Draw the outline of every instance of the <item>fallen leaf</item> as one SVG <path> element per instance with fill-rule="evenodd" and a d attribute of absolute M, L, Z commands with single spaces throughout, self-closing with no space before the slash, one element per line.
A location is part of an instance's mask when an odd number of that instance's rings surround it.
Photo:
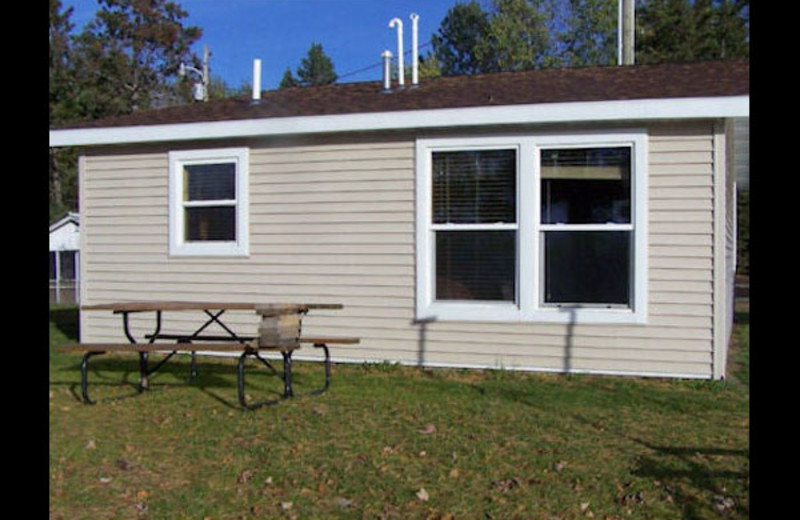
<path fill-rule="evenodd" d="M 520 486 L 521 482 L 518 478 L 514 477 L 505 480 L 493 481 L 492 484 L 494 488 L 502 493 L 505 493 L 516 487 Z"/>
<path fill-rule="evenodd" d="M 244 470 L 239 476 L 236 481 L 245 485 L 256 472 L 256 470 Z"/>
<path fill-rule="evenodd" d="M 432 424 L 427 424 L 424 429 L 417 431 L 421 434 L 428 435 L 435 433 L 436 429 L 436 427 Z"/>
<path fill-rule="evenodd" d="M 291 502 L 281 502 L 281 506 L 282 510 L 286 511 L 290 510 L 293 506 L 293 503 Z"/>
<path fill-rule="evenodd" d="M 459 473 L 458 469 L 455 468 L 451 470 L 449 474 L 450 478 L 454 478 L 454 479 L 459 477 Z"/>
<path fill-rule="evenodd" d="M 731 498 L 718 495 L 713 497 L 713 501 L 717 510 L 721 512 L 724 512 L 734 507 L 736 502 Z"/>
<path fill-rule="evenodd" d="M 96 448 L 96 444 L 94 440 L 93 439 L 88 441 L 85 447 L 85 449 L 91 450 Z"/>
<path fill-rule="evenodd" d="M 429 496 L 427 492 L 424 488 L 421 488 L 416 494 L 417 498 L 421 501 L 427 501 L 429 500 Z"/>
<path fill-rule="evenodd" d="M 337 506 L 341 508 L 347 508 L 349 507 L 353 504 L 352 500 L 347 499 L 343 497 L 337 497 L 336 502 Z"/>
<path fill-rule="evenodd" d="M 558 461 L 554 466 L 554 468 L 556 472 L 560 472 L 564 470 L 567 466 L 567 462 L 565 461 Z"/>
<path fill-rule="evenodd" d="M 100 477 L 99 479 L 100 483 L 105 484 L 107 484 L 111 482 L 113 480 L 109 477 Z"/>
<path fill-rule="evenodd" d="M 630 504 L 636 504 L 640 503 L 644 501 L 643 492 L 635 492 L 637 493 L 620 494 L 618 497 L 618 502 L 623 505 Z"/>

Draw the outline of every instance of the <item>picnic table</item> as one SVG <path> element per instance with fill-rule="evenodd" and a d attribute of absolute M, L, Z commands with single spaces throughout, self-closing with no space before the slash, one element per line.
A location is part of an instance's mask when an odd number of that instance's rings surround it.
<path fill-rule="evenodd" d="M 293 397 L 292 374 L 292 353 L 303 344 L 310 344 L 324 351 L 325 384 L 311 394 L 321 394 L 330 386 L 330 355 L 328 346 L 334 344 L 357 344 L 358 338 L 302 336 L 302 319 L 309 311 L 320 309 L 343 309 L 342 304 L 306 303 L 200 302 L 172 301 L 138 301 L 107 303 L 81 306 L 82 311 L 103 311 L 121 315 L 123 332 L 129 343 L 79 343 L 63 345 L 56 349 L 62 352 L 75 352 L 83 354 L 81 365 L 81 390 L 84 404 L 94 404 L 88 393 L 88 365 L 90 358 L 111 352 L 138 353 L 140 375 L 138 389 L 141 393 L 149 388 L 149 376 L 157 371 L 178 352 L 191 354 L 190 381 L 194 381 L 197 375 L 196 356 L 198 352 L 240 352 L 237 370 L 237 387 L 239 403 L 244 409 L 254 409 L 278 401 L 247 402 L 245 391 L 245 365 L 248 358 L 256 359 L 277 375 L 281 375 L 284 384 L 283 399 Z M 241 334 L 223 320 L 223 314 L 233 310 L 250 310 L 262 317 L 256 334 Z M 200 319 L 192 332 L 163 331 L 163 313 L 168 312 L 191 312 L 199 312 Z M 154 313 L 153 331 L 137 340 L 131 329 L 130 315 L 139 313 Z M 283 370 L 280 374 L 260 353 L 266 351 L 280 352 L 283 359 Z M 154 352 L 164 353 L 165 357 L 151 367 L 149 354 Z M 207 331 L 213 325 L 223 330 L 214 334 Z"/>

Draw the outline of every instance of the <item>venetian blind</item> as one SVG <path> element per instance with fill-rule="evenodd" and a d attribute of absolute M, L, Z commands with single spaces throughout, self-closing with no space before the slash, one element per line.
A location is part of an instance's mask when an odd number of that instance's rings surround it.
<path fill-rule="evenodd" d="M 438 152 L 433 153 L 433 224 L 467 224 L 512 223 L 516 222 L 516 150 L 478 150 L 474 151 Z"/>

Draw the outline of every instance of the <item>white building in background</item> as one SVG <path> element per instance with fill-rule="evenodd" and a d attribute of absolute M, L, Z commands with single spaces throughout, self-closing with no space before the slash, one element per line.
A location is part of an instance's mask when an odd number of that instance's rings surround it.
<path fill-rule="evenodd" d="M 49 246 L 50 262 L 50 303 L 78 303 L 79 297 L 80 224 L 78 213 L 71 212 L 50 226 Z"/>

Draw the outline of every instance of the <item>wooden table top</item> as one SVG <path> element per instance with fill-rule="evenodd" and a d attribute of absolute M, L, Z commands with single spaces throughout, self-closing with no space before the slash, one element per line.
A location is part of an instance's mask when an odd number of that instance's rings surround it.
<path fill-rule="evenodd" d="M 136 302 L 119 302 L 89 305 L 82 305 L 80 309 L 89 311 L 102 310 L 117 312 L 177 311 L 200 310 L 254 310 L 260 313 L 273 311 L 288 312 L 297 312 L 314 309 L 343 309 L 343 304 L 307 303 L 266 303 L 244 302 L 174 301 L 138 301 Z"/>

